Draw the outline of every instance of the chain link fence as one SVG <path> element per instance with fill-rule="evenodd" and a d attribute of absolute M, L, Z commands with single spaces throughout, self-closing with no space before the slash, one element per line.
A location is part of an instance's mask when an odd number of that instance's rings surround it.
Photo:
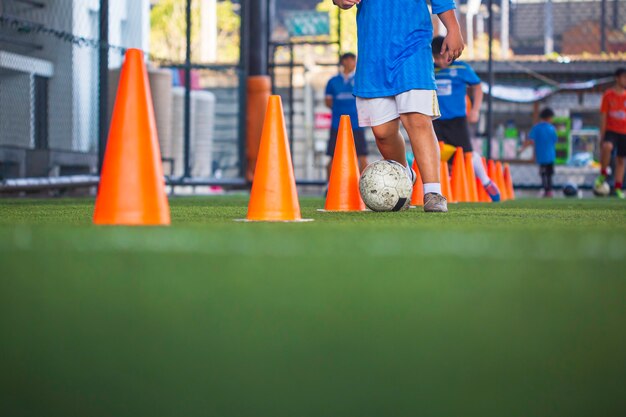
<path fill-rule="evenodd" d="M 239 86 L 242 75 L 239 64 L 240 7 L 238 1 L 218 1 L 190 0 L 192 53 L 188 67 L 186 60 L 186 0 L 26 0 L 0 0 L 0 178 L 51 177 L 79 174 L 96 174 L 98 169 L 99 138 L 105 136 L 115 100 L 120 70 L 126 49 L 134 47 L 143 50 L 146 56 L 164 165 L 166 174 L 179 177 L 185 174 L 206 178 L 233 178 L 239 176 Z M 189 66 L 191 95 L 189 129 L 185 128 L 185 78 Z M 101 19 L 101 4 L 106 4 L 108 39 L 100 39 Z M 99 121 L 101 106 L 106 106 L 106 128 L 101 131 Z M 100 65 L 106 66 L 106 83 L 100 84 Z M 186 133 L 190 136 L 190 153 L 184 153 Z M 102 47 L 108 62 L 100 62 Z"/>
<path fill-rule="evenodd" d="M 244 69 L 240 61 L 240 33 L 243 2 L 224 0 L 190 0 L 190 61 L 186 61 L 187 0 L 108 0 L 108 40 L 100 41 L 101 0 L 0 0 L 0 178 L 63 176 L 73 174 L 97 173 L 99 148 L 101 103 L 106 103 L 106 114 L 111 115 L 124 50 L 138 47 L 146 52 L 165 173 L 175 178 L 185 175 L 202 178 L 225 179 L 240 177 L 243 134 Z M 528 155 L 518 155 L 516 149 L 526 137 L 541 108 L 551 106 L 558 115 L 563 133 L 558 170 L 587 169 L 583 184 L 588 184 L 596 168 L 591 160 L 584 161 L 576 155 L 586 153 L 596 160 L 601 93 L 612 84 L 612 72 L 626 61 L 626 0 L 494 0 L 492 21 L 493 87 L 492 127 L 487 125 L 487 106 L 483 104 L 481 121 L 474 129 L 476 149 L 486 155 L 514 163 L 514 179 L 519 185 L 536 186 L 540 183 Z M 328 2 L 314 0 L 270 1 L 275 7 L 269 60 L 275 93 L 282 95 L 294 153 L 294 163 L 297 179 L 324 181 L 325 175 L 328 110 L 324 103 L 324 85 L 336 72 L 337 53 L 355 51 L 354 16 L 342 11 L 338 20 L 336 9 Z M 458 0 L 457 13 L 467 45 L 463 59 L 471 63 L 488 87 L 489 14 L 488 1 Z M 330 34 L 309 38 L 295 37 L 289 33 L 289 15 L 311 12 L 330 12 Z M 100 84 L 100 48 L 107 50 L 106 92 Z M 189 123 L 186 127 L 186 84 L 190 86 Z M 376 153 L 373 137 L 368 134 L 372 154 Z M 436 34 L 443 27 L 433 18 Z M 292 60 L 289 44 L 296 42 Z"/>

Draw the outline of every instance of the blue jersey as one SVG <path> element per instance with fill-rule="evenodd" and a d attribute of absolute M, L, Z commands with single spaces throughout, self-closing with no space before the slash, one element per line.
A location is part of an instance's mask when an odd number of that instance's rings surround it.
<path fill-rule="evenodd" d="M 340 122 L 341 115 L 349 115 L 351 120 L 352 128 L 355 129 L 359 128 L 358 123 L 358 116 L 356 104 L 356 99 L 353 94 L 354 82 L 354 77 L 353 75 L 346 77 L 342 74 L 338 74 L 338 75 L 330 79 L 326 87 L 326 97 L 332 97 L 332 123 L 331 127 L 334 129 L 338 129 Z"/>
<path fill-rule="evenodd" d="M 460 61 L 456 61 L 447 68 L 443 69 L 435 66 L 435 75 L 437 87 L 437 93 L 441 115 L 440 120 L 447 120 L 466 116 L 466 98 L 467 86 L 471 86 L 480 84 L 481 80 L 469 65 Z"/>
<path fill-rule="evenodd" d="M 356 73 L 354 94 L 358 97 L 371 98 L 394 96 L 413 89 L 436 90 L 431 45 L 433 33 L 431 16 L 426 0 L 362 0 L 358 7 L 357 17 L 358 49 L 359 60 Z M 455 8 L 454 0 L 431 0 L 433 14 L 439 14 Z"/>
<path fill-rule="evenodd" d="M 558 138 L 556 129 L 552 124 L 542 121 L 535 125 L 531 130 L 528 137 L 534 142 L 535 146 L 536 162 L 539 164 L 550 164 L 554 163 L 556 156 L 555 144 L 557 143 Z"/>

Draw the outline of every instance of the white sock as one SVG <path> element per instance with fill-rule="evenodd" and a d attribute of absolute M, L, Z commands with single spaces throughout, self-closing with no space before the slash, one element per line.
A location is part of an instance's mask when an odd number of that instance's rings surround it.
<path fill-rule="evenodd" d="M 488 185 L 491 181 L 486 172 L 480 156 L 476 152 L 472 152 L 472 160 L 475 173 L 476 177 L 480 180 L 483 185 Z"/>
<path fill-rule="evenodd" d="M 424 190 L 424 195 L 431 193 L 441 194 L 441 184 L 439 183 L 425 183 L 423 188 Z"/>

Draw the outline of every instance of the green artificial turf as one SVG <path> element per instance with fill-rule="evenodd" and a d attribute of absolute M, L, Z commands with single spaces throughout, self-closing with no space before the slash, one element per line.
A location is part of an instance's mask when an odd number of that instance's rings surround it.
<path fill-rule="evenodd" d="M 303 216 L 315 222 L 295 224 L 251 224 L 232 221 L 246 216 L 246 197 L 172 198 L 172 227 L 164 228 L 92 227 L 92 200 L 0 200 L 0 416 L 359 416 L 626 416 L 626 204 L 616 200 L 523 200 L 497 205 L 453 205 L 447 215 L 425 214 L 418 210 L 401 213 L 319 213 L 320 199 L 302 199 Z"/>

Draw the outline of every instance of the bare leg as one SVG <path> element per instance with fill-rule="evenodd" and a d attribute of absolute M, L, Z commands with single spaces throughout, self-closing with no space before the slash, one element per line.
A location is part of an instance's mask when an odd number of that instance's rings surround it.
<path fill-rule="evenodd" d="M 406 154 L 404 140 L 399 130 L 399 119 L 394 120 L 371 128 L 375 137 L 377 146 L 384 159 L 396 161 L 404 166 L 407 166 Z"/>
<path fill-rule="evenodd" d="M 617 158 L 616 156 L 615 177 L 615 182 L 618 183 L 623 183 L 623 180 L 626 168 L 626 161 L 624 157 L 622 157 L 618 156 Z"/>
<path fill-rule="evenodd" d="M 601 145 L 601 154 L 600 158 L 601 168 L 602 170 L 606 170 L 610 163 L 612 151 L 613 151 L 613 145 L 611 142 L 607 141 L 603 141 Z"/>
<path fill-rule="evenodd" d="M 366 167 L 367 167 L 368 163 L 367 156 L 361 155 L 362 156 L 358 156 L 358 163 L 360 172 L 363 172 Z"/>
<path fill-rule="evenodd" d="M 422 179 L 424 183 L 440 183 L 440 154 L 437 139 L 433 129 L 431 117 L 418 113 L 407 113 L 401 115 L 402 124 L 409 135 L 413 151 Z"/>

